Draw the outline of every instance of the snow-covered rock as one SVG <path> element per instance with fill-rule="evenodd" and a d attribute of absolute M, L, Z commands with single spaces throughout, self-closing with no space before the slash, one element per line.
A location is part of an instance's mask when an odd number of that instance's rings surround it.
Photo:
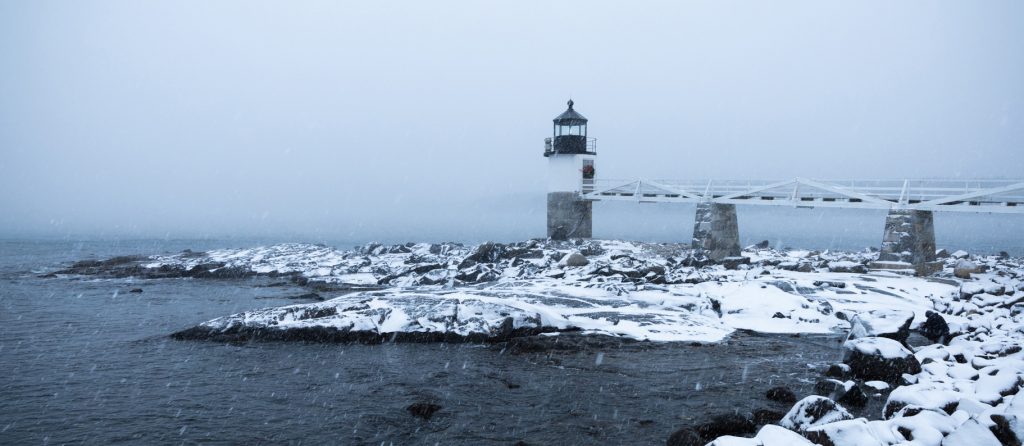
<path fill-rule="evenodd" d="M 846 352 L 844 363 L 850 366 L 852 374 L 861 380 L 878 380 L 892 383 L 897 381 L 904 374 L 915 374 L 921 372 L 921 365 L 911 352 L 898 342 L 891 339 L 879 337 L 866 337 L 849 340 L 844 343 L 844 348 Z"/>
<path fill-rule="evenodd" d="M 589 262 L 584 255 L 578 252 L 574 252 L 564 257 L 562 261 L 563 264 L 570 267 L 579 267 L 586 266 Z"/>
<path fill-rule="evenodd" d="M 842 273 L 867 273 L 867 267 L 863 264 L 850 261 L 835 261 L 833 262 L 829 262 L 828 266 L 829 272 Z"/>
<path fill-rule="evenodd" d="M 915 317 L 914 312 L 897 310 L 879 309 L 857 314 L 850 320 L 851 328 L 848 336 L 848 340 L 870 337 L 883 337 L 895 340 L 901 343 L 905 343 L 908 337 L 911 324 Z"/>
<path fill-rule="evenodd" d="M 778 424 L 783 427 L 791 430 L 803 432 L 814 426 L 852 419 L 852 415 L 844 408 L 830 399 L 820 396 L 809 396 L 797 402 Z"/>

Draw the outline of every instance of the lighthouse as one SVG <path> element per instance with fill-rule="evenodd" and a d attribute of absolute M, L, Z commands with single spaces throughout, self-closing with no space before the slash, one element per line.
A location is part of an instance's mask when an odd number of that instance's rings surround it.
<path fill-rule="evenodd" d="M 587 119 L 573 108 L 575 102 L 568 100 L 568 109 L 553 119 L 553 135 L 545 140 L 544 155 L 548 160 L 547 235 L 550 239 L 561 240 L 573 238 L 592 238 L 592 201 L 582 199 L 583 194 L 593 191 L 594 184 L 596 151 L 596 139 L 587 136 Z"/>

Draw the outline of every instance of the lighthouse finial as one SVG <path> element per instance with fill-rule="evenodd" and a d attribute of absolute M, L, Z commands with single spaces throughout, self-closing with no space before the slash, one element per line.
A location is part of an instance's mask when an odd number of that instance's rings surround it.
<path fill-rule="evenodd" d="M 573 109 L 574 101 L 570 98 L 567 104 L 570 110 Z"/>

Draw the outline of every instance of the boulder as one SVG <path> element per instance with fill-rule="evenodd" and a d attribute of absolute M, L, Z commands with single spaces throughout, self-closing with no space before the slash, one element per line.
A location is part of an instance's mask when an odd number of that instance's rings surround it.
<path fill-rule="evenodd" d="M 1000 414 L 993 414 L 990 417 L 994 424 L 990 429 L 995 437 L 1004 445 L 1021 445 L 1024 441 L 1024 416 Z"/>
<path fill-rule="evenodd" d="M 804 434 L 807 439 L 816 444 L 838 446 L 886 446 L 891 443 L 881 441 L 873 431 L 871 424 L 864 417 L 836 422 L 809 428 Z"/>
<path fill-rule="evenodd" d="M 966 282 L 960 285 L 959 295 L 960 299 L 965 300 L 969 300 L 972 296 L 985 293 L 985 286 L 979 283 L 975 282 Z"/>
<path fill-rule="evenodd" d="M 480 263 L 493 263 L 499 261 L 503 256 L 506 250 L 506 246 L 500 243 L 486 242 L 477 246 L 474 252 L 463 259 L 459 266 L 459 269 L 467 268 Z"/>
<path fill-rule="evenodd" d="M 737 256 L 739 257 L 725 257 L 721 262 L 724 267 L 729 270 L 734 270 L 739 269 L 741 265 L 749 265 L 751 261 L 749 257 Z"/>
<path fill-rule="evenodd" d="M 970 256 L 966 251 L 961 250 L 957 250 L 950 255 L 952 258 L 959 259 L 964 259 Z"/>
<path fill-rule="evenodd" d="M 944 248 L 940 249 L 938 249 L 935 254 L 936 259 L 942 259 L 950 257 L 950 253 Z"/>
<path fill-rule="evenodd" d="M 978 266 L 974 263 L 970 261 L 966 260 L 959 260 L 954 267 L 954 274 L 957 278 L 966 279 L 970 279 L 972 273 L 980 272 Z"/>
<path fill-rule="evenodd" d="M 753 421 L 756 425 L 761 426 L 779 422 L 785 414 L 776 410 L 766 409 L 756 409 L 753 413 Z"/>
<path fill-rule="evenodd" d="M 992 414 L 990 417 L 994 424 L 990 429 L 992 432 L 1004 445 L 1011 444 L 1021 445 L 1024 441 L 1024 397 L 1018 396 L 1012 398 L 1005 408 L 1005 412 L 1000 414 Z"/>
<path fill-rule="evenodd" d="M 832 262 L 829 262 L 828 266 L 829 272 L 844 273 L 867 273 L 868 271 L 866 266 L 860 263 L 849 261 L 836 261 Z"/>
<path fill-rule="evenodd" d="M 796 403 L 797 399 L 793 391 L 786 387 L 778 386 L 768 390 L 765 397 L 770 400 L 788 404 Z"/>
<path fill-rule="evenodd" d="M 833 379 L 826 379 L 818 382 L 815 386 L 814 391 L 817 395 L 827 397 L 846 407 L 862 407 L 867 403 L 868 398 L 864 391 L 854 381 L 849 381 L 845 382 Z"/>
<path fill-rule="evenodd" d="M 896 384 L 903 374 L 916 374 L 921 372 L 921 364 L 913 354 L 897 341 L 882 337 L 864 337 L 866 338 L 852 339 L 844 343 L 845 354 L 844 363 L 850 366 L 852 374 L 860 380 L 878 380 Z"/>
<path fill-rule="evenodd" d="M 778 424 L 783 427 L 795 431 L 802 432 L 812 427 L 844 420 L 853 419 L 852 415 L 836 402 L 821 396 L 809 396 L 796 403 L 792 408 L 782 419 Z"/>
<path fill-rule="evenodd" d="M 776 425 L 769 424 L 762 427 L 754 438 L 747 438 L 732 436 L 727 436 L 721 437 L 706 445 L 709 446 L 814 446 L 809 440 L 794 432 Z"/>
<path fill-rule="evenodd" d="M 588 259 L 584 255 L 579 252 L 574 252 L 566 256 L 562 261 L 566 266 L 573 267 L 580 267 L 588 265 L 589 263 Z"/>
<path fill-rule="evenodd" d="M 701 438 L 693 428 L 682 428 L 672 433 L 666 442 L 666 446 L 704 446 L 707 442 L 702 440 Z"/>
<path fill-rule="evenodd" d="M 443 408 L 439 405 L 425 402 L 418 402 L 407 406 L 406 410 L 412 415 L 426 420 L 430 420 L 435 412 Z"/>
<path fill-rule="evenodd" d="M 838 403 L 844 405 L 847 407 L 853 407 L 862 408 L 868 403 L 868 396 L 860 386 L 854 383 L 853 385 L 846 388 L 844 393 L 835 401 Z"/>
<path fill-rule="evenodd" d="M 931 410 L 951 414 L 956 410 L 961 398 L 960 393 L 939 383 L 927 382 L 926 383 L 910 384 L 894 388 L 888 397 L 883 409 L 883 415 L 887 420 L 897 416 L 909 416 L 924 410 Z"/>
<path fill-rule="evenodd" d="M 706 441 L 725 435 L 738 435 L 754 433 L 757 428 L 751 419 L 739 414 L 733 413 L 726 413 L 714 417 L 709 421 L 698 426 L 696 430 L 699 436 Z"/>
<path fill-rule="evenodd" d="M 918 329 L 921 334 L 933 342 L 940 342 L 945 343 L 949 338 L 950 333 L 948 324 L 940 314 L 930 311 L 926 311 L 926 321 L 920 325 Z"/>
<path fill-rule="evenodd" d="M 833 364 L 829 366 L 826 370 L 824 374 L 827 377 L 841 379 L 845 380 L 851 376 L 851 370 L 849 366 L 845 364 Z"/>
<path fill-rule="evenodd" d="M 1005 294 L 1006 290 L 1006 286 L 1001 284 L 995 283 L 985 285 L 984 289 L 985 293 L 996 296 L 1001 296 Z"/>
<path fill-rule="evenodd" d="M 970 419 L 942 440 L 941 446 L 1001 446 L 1000 442 L 995 436 L 991 430 L 980 424 L 977 419 Z"/>
<path fill-rule="evenodd" d="M 752 245 L 747 249 L 768 249 L 770 246 L 770 242 L 767 240 L 763 240 L 754 245 Z"/>
<path fill-rule="evenodd" d="M 761 446 L 812 446 L 812 443 L 797 433 L 776 425 L 769 424 L 764 426 L 758 432 L 755 439 L 760 441 Z"/>
<path fill-rule="evenodd" d="M 751 434 L 756 431 L 756 426 L 750 418 L 736 413 L 728 413 L 715 416 L 709 421 L 694 427 L 688 427 L 677 430 L 666 441 L 667 446 L 698 446 L 707 444 L 719 437 L 725 436 Z"/>
<path fill-rule="evenodd" d="M 875 310 L 856 314 L 851 320 L 851 329 L 847 339 L 850 340 L 868 337 L 882 337 L 894 340 L 905 345 L 910 332 L 909 328 L 914 318 L 914 313 L 910 311 L 888 310 Z"/>

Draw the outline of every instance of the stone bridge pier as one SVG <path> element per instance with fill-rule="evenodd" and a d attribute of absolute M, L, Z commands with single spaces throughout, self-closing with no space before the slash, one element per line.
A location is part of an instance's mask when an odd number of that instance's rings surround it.
<path fill-rule="evenodd" d="M 941 269 L 941 263 L 936 261 L 936 244 L 932 211 L 893 209 L 888 213 L 885 223 L 884 233 L 878 260 L 869 265 L 872 269 L 911 270 L 918 275 L 927 275 Z M 697 205 L 691 246 L 694 250 L 702 252 L 712 260 L 721 261 L 730 257 L 737 257 L 741 255 L 739 240 L 738 222 L 735 205 L 706 202 L 702 202 Z"/>
<path fill-rule="evenodd" d="M 549 238 L 556 240 L 564 240 L 574 238 L 592 238 L 592 202 L 580 199 L 577 192 L 549 192 L 547 206 L 547 234 Z"/>
<path fill-rule="evenodd" d="M 724 204 L 705 202 L 697 203 L 691 249 L 703 252 L 712 260 L 720 261 L 728 257 L 736 257 L 741 255 L 736 208 L 734 204 Z"/>
<path fill-rule="evenodd" d="M 913 269 L 916 275 L 927 275 L 941 269 L 941 264 L 936 261 L 936 244 L 932 211 L 911 210 L 903 209 L 890 209 L 885 222 L 884 233 L 878 260 L 870 264 L 870 268 L 879 269 L 906 270 Z"/>

